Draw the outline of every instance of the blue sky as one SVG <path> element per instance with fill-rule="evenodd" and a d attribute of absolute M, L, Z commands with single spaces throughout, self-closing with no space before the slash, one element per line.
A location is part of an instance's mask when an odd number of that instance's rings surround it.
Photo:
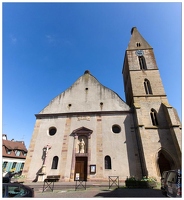
<path fill-rule="evenodd" d="M 130 40 L 131 34 L 130 35 L 131 28 L 135 26 L 148 43 L 153 47 L 157 63 L 168 99 L 170 104 L 177 109 L 180 118 L 181 120 L 181 68 L 182 64 L 181 59 L 182 39 L 181 18 L 181 3 L 125 3 L 121 2 L 117 3 L 57 3 L 2 3 L 2 18 L 3 22 L 2 29 L 3 42 L 2 49 L 2 90 L 2 106 L 3 110 L 2 115 L 2 132 L 7 135 L 9 140 L 13 139 L 18 140 L 24 140 L 27 147 L 29 146 L 36 119 L 35 114 L 39 113 L 52 99 L 64 91 L 69 87 L 83 74 L 85 70 L 89 70 L 93 76 L 97 78 L 100 83 L 116 92 L 125 100 L 122 73 L 124 54 Z"/>

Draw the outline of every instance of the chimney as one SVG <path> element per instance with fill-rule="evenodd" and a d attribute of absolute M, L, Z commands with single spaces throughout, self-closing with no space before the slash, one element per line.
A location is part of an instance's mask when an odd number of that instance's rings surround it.
<path fill-rule="evenodd" d="M 3 134 L 2 137 L 3 140 L 7 140 L 7 135 L 5 134 Z"/>

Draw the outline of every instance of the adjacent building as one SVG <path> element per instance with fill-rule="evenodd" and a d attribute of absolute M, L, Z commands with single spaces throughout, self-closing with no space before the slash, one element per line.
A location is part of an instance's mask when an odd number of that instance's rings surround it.
<path fill-rule="evenodd" d="M 3 134 L 2 139 L 2 168 L 5 173 L 11 171 L 18 172 L 22 170 L 23 170 L 24 165 L 27 153 L 27 150 L 25 145 L 23 141 L 8 140 L 7 137 L 7 135 Z"/>

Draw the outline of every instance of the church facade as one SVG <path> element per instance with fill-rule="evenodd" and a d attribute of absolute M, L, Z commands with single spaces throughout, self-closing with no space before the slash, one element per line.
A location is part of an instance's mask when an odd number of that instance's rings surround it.
<path fill-rule="evenodd" d="M 36 121 L 26 160 L 23 171 L 23 174 L 27 176 L 27 181 L 43 181 L 47 175 L 60 175 L 60 181 L 74 181 L 78 179 L 92 181 L 103 181 L 108 180 L 108 176 L 119 176 L 119 180 L 125 180 L 127 176 L 133 176 L 140 178 L 143 176 L 147 176 L 159 178 L 164 170 L 175 169 L 181 168 L 181 124 L 176 111 L 169 103 L 166 96 L 154 55 L 153 49 L 141 35 L 135 27 L 131 31 L 131 38 L 125 53 L 123 68 L 122 72 L 123 76 L 126 102 L 120 98 L 118 94 L 103 85 L 87 70 L 84 73 L 74 84 L 65 91 L 53 99 L 40 113 L 36 114 Z"/>

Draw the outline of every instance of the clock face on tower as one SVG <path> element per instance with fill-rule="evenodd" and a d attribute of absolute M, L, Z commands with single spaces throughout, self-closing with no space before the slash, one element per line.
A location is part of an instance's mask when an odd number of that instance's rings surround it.
<path fill-rule="evenodd" d="M 144 54 L 143 50 L 138 50 L 135 52 L 137 56 L 143 56 Z"/>

